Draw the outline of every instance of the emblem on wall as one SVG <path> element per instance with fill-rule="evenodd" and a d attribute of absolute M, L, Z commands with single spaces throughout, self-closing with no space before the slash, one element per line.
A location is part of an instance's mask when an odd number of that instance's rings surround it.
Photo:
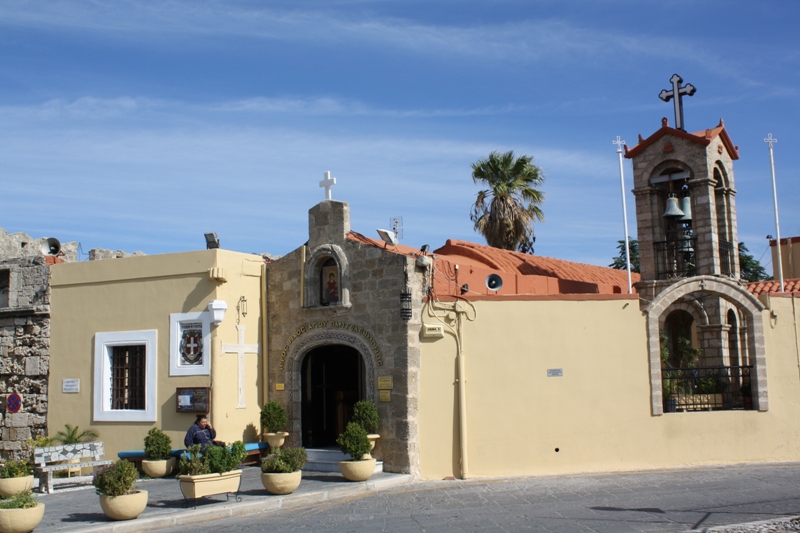
<path fill-rule="evenodd" d="M 203 365 L 203 335 L 201 322 L 187 322 L 181 324 L 181 332 L 180 349 L 181 365 Z"/>

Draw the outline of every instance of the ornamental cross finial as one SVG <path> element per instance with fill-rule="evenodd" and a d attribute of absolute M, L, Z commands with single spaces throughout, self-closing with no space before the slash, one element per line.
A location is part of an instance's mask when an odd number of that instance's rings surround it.
<path fill-rule="evenodd" d="M 622 141 L 620 136 L 616 136 L 616 140 L 612 141 L 612 144 L 617 145 L 617 153 L 622 153 L 622 146 L 626 143 L 623 139 Z"/>
<path fill-rule="evenodd" d="M 773 138 L 771 133 L 769 133 L 767 138 L 764 139 L 764 142 L 769 143 L 769 148 L 771 149 L 773 148 L 773 144 L 778 142 L 777 138 Z"/>
<path fill-rule="evenodd" d="M 331 187 L 336 184 L 336 178 L 330 178 L 330 172 L 327 170 L 324 174 L 324 179 L 318 183 L 320 188 L 325 188 L 326 192 L 326 200 L 331 200 Z"/>
<path fill-rule="evenodd" d="M 663 89 L 659 95 L 659 98 L 666 102 L 674 98 L 674 108 L 676 129 L 685 131 L 683 123 L 682 95 L 691 96 L 696 92 L 696 88 L 692 85 L 687 83 L 684 87 L 679 87 L 683 80 L 678 74 L 674 74 L 670 79 L 673 89 L 669 91 Z"/>

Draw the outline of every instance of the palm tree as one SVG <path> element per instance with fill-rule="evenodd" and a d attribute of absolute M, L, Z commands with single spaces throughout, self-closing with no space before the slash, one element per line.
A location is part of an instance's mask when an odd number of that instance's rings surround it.
<path fill-rule="evenodd" d="M 472 208 L 470 218 L 474 223 L 475 230 L 485 237 L 488 245 L 498 248 L 533 253 L 533 222 L 545 220 L 543 213 L 539 206 L 544 202 L 544 193 L 536 188 L 544 183 L 543 171 L 532 163 L 533 158 L 525 155 L 515 158 L 512 150 L 502 154 L 494 150 L 487 159 L 481 159 L 472 164 L 472 175 L 474 183 L 489 186 L 479 192 Z"/>
<path fill-rule="evenodd" d="M 99 433 L 95 430 L 89 429 L 80 432 L 77 425 L 73 427 L 69 424 L 65 424 L 65 430 L 57 432 L 55 436 L 55 439 L 63 444 L 73 444 L 95 440 L 99 437 Z"/>

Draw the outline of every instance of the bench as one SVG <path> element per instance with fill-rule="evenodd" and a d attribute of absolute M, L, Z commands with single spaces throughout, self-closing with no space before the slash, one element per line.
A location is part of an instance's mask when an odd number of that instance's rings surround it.
<path fill-rule="evenodd" d="M 34 456 L 35 472 L 40 481 L 39 491 L 51 494 L 53 490 L 53 472 L 57 471 L 99 466 L 110 465 L 113 461 L 100 459 L 104 454 L 104 446 L 101 441 L 90 442 L 44 447 L 34 449 Z M 79 462 L 67 462 L 78 458 Z M 89 459 L 84 461 L 84 457 Z"/>
<path fill-rule="evenodd" d="M 246 457 L 241 464 L 241 466 L 260 465 L 262 458 L 268 454 L 270 448 L 268 444 L 263 442 L 257 442 L 255 443 L 245 443 L 245 448 L 248 453 Z M 118 457 L 136 463 L 137 467 L 145 457 L 145 452 L 141 450 L 118 451 Z M 187 451 L 184 449 L 172 449 L 169 456 L 180 458 L 182 454 Z"/>

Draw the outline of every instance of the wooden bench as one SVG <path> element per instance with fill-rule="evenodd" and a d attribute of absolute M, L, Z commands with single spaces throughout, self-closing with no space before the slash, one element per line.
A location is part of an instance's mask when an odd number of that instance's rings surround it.
<path fill-rule="evenodd" d="M 40 481 L 39 490 L 50 494 L 53 490 L 53 472 L 58 471 L 107 465 L 113 464 L 112 460 L 100 460 L 104 453 L 104 445 L 101 441 L 90 442 L 44 447 L 34 449 L 34 456 L 35 472 Z M 75 459 L 81 460 L 79 462 L 67 463 Z"/>

